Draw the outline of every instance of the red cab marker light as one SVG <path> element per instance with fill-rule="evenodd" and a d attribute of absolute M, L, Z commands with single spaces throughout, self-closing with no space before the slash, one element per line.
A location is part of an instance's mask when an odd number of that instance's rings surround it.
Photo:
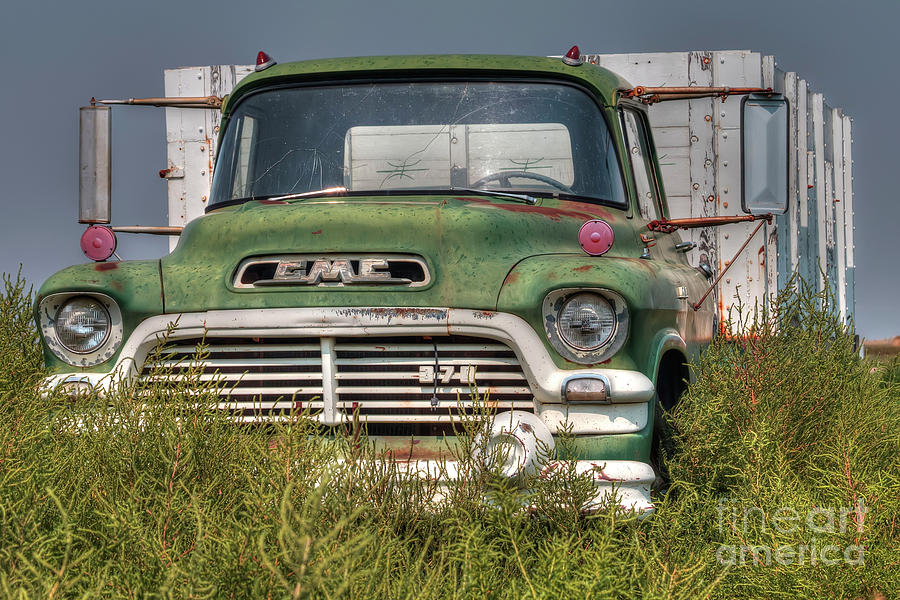
<path fill-rule="evenodd" d="M 81 248 L 84 254 L 90 259 L 96 261 L 104 261 L 114 254 L 117 244 L 116 236 L 112 230 L 108 227 L 96 225 L 92 225 L 85 230 L 81 237 Z"/>
<path fill-rule="evenodd" d="M 578 66 L 584 63 L 584 59 L 581 54 L 578 46 L 574 45 L 565 55 L 562 59 L 565 64 L 571 66 Z"/>
<path fill-rule="evenodd" d="M 606 222 L 602 220 L 592 220 L 584 223 L 579 232 L 578 237 L 581 246 L 586 253 L 593 256 L 603 255 L 611 249 L 614 241 L 614 233 L 610 225 Z"/>
<path fill-rule="evenodd" d="M 262 71 L 276 64 L 277 64 L 275 60 L 269 56 L 266 52 L 260 51 L 257 56 L 255 70 L 256 72 Z"/>

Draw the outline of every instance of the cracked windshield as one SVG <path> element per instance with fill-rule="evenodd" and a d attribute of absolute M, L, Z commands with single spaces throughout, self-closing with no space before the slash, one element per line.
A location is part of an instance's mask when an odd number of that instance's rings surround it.
<path fill-rule="evenodd" d="M 421 82 L 417 83 L 383 83 L 277 89 L 251 94 L 238 104 L 226 128 L 218 158 L 212 194 L 212 203 L 311 192 L 341 185 L 351 192 L 419 190 L 426 194 L 457 187 L 569 195 L 620 206 L 625 202 L 620 173 L 611 136 L 599 107 L 583 91 L 567 85 L 517 82 Z"/>

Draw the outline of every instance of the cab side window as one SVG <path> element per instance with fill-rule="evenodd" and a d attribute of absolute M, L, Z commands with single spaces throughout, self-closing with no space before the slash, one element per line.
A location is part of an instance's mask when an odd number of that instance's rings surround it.
<path fill-rule="evenodd" d="M 627 109 L 621 109 L 622 123 L 632 169 L 640 213 L 643 218 L 652 221 L 660 218 L 659 201 L 653 173 L 648 135 L 642 118 L 635 111 Z"/>

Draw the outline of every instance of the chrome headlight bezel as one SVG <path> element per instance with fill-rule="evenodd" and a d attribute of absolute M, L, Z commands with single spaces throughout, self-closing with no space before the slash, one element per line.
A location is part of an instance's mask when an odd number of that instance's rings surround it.
<path fill-rule="evenodd" d="M 579 364 L 596 364 L 609 358 L 621 349 L 627 339 L 629 328 L 629 319 L 627 306 L 623 297 L 615 292 L 602 288 L 564 288 L 552 291 L 543 299 L 542 312 L 546 333 L 551 344 L 562 357 Z M 559 330 L 559 320 L 562 309 L 566 302 L 575 296 L 582 293 L 595 294 L 610 305 L 615 316 L 615 322 L 613 332 L 605 342 L 593 349 L 582 349 L 574 346 L 566 340 Z"/>
<path fill-rule="evenodd" d="M 41 300 L 38 307 L 38 317 L 44 341 L 47 346 L 56 357 L 70 365 L 80 367 L 92 367 L 111 359 L 122 343 L 124 330 L 121 312 L 115 301 L 104 294 L 93 292 L 68 292 L 66 293 L 52 294 Z M 104 339 L 95 349 L 85 352 L 79 352 L 68 348 L 60 341 L 56 328 L 56 319 L 59 312 L 67 302 L 79 297 L 85 297 L 100 303 L 109 316 L 109 329 Z"/>

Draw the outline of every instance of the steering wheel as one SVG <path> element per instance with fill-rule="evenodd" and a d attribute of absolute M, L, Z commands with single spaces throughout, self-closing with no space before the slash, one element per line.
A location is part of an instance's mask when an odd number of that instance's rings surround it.
<path fill-rule="evenodd" d="M 544 183 L 560 190 L 566 193 L 574 193 L 572 189 L 564 184 L 550 177 L 537 173 L 522 171 L 504 171 L 489 174 L 472 183 L 472 187 L 478 188 L 491 181 L 499 181 L 503 187 L 511 188 L 513 187 L 510 182 L 510 178 L 523 178 L 535 180 Z"/>

